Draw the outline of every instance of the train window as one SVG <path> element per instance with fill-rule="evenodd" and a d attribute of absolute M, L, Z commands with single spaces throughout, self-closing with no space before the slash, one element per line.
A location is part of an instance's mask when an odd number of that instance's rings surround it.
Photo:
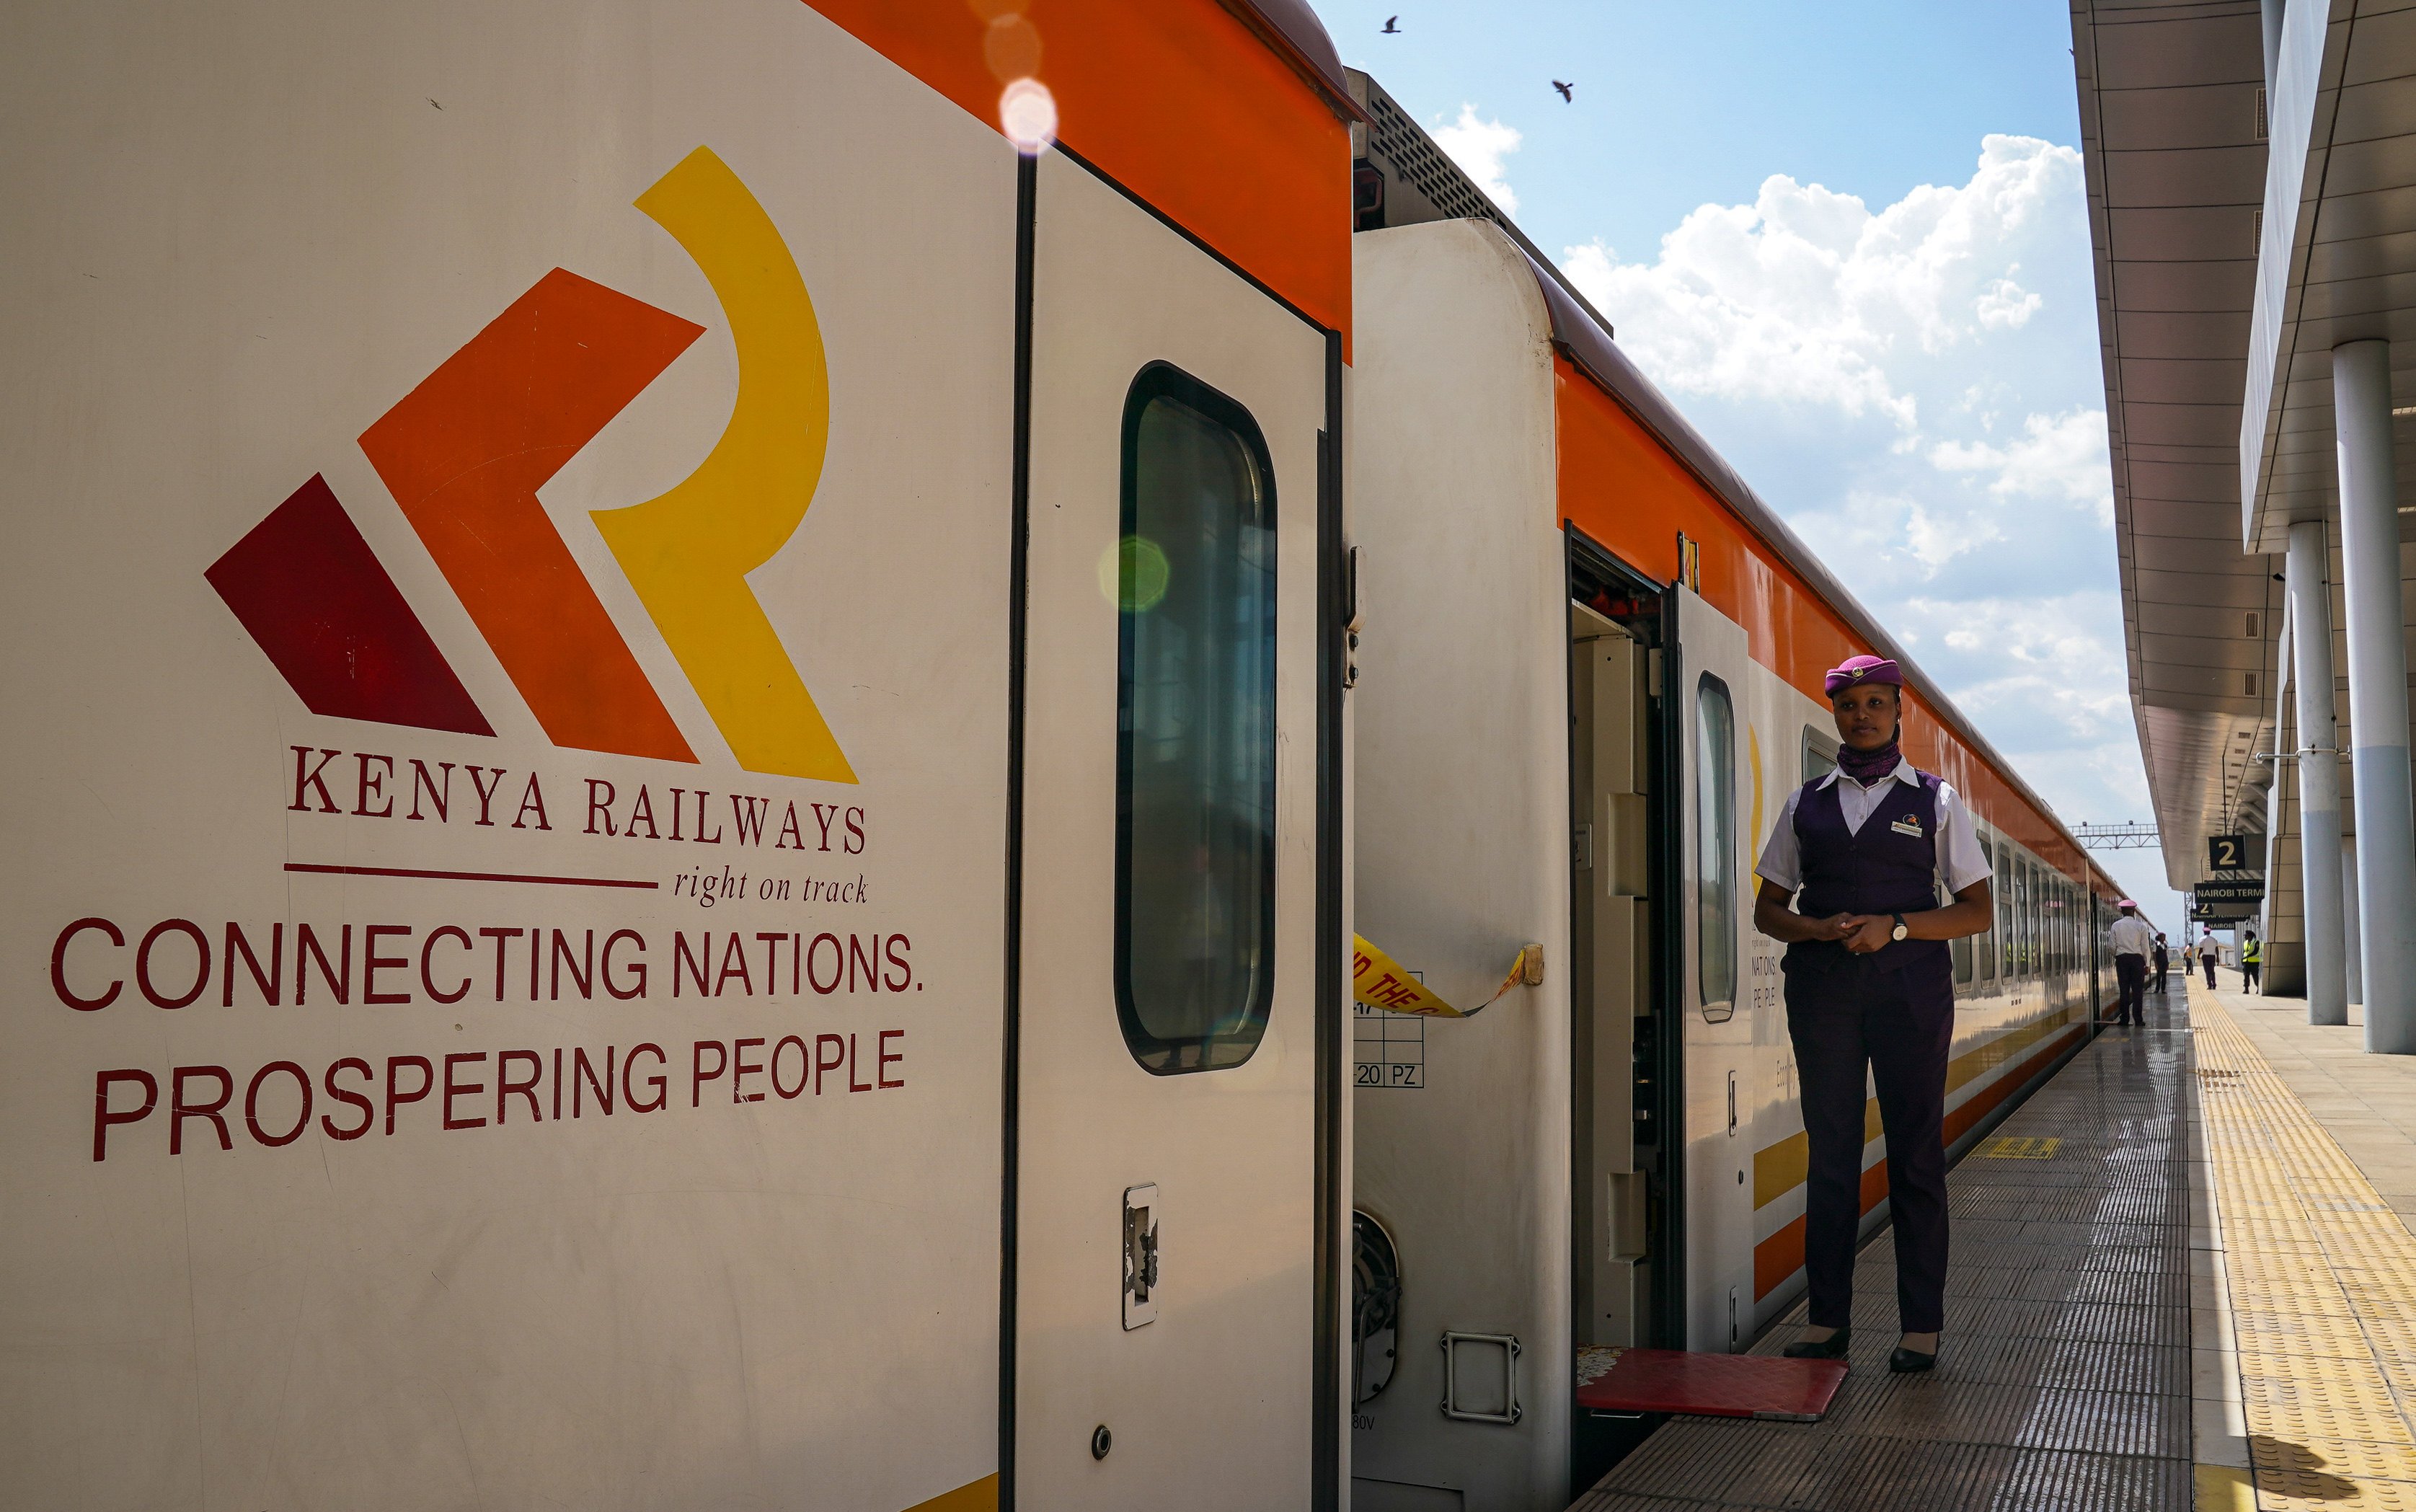
<path fill-rule="evenodd" d="M 2009 980 L 2018 976 L 2016 931 L 2015 928 L 2016 901 L 2018 891 L 2018 870 L 2016 861 L 2008 843 L 2001 839 L 1997 846 L 1997 885 L 1999 953 L 2001 977 Z"/>
<path fill-rule="evenodd" d="M 2016 889 L 2015 925 L 2017 940 L 2016 975 L 2025 978 L 2035 971 L 2034 949 L 2034 912 L 2031 905 L 2033 877 L 2027 855 L 2017 855 L 2016 859 Z"/>
<path fill-rule="evenodd" d="M 1800 761 L 1802 782 L 1807 783 L 1825 776 L 1837 767 L 1836 753 L 1839 744 L 1834 736 L 1824 734 L 1813 727 L 1806 726 L 1803 732 Z"/>
<path fill-rule="evenodd" d="M 1984 981 L 1993 981 L 1997 975 L 1996 946 L 1997 932 L 1992 912 L 1987 927 L 1971 939 L 1977 961 L 1977 975 Z M 1985 835 L 1978 836 L 1983 860 L 1988 865 L 1992 881 L 1992 893 L 1997 890 L 1994 885 L 1996 848 L 1993 840 Z"/>
<path fill-rule="evenodd" d="M 1959 985 L 1971 985 L 1975 979 L 1976 973 L 1975 955 L 1977 947 L 1971 936 L 1966 935 L 1955 939 L 1951 945 L 1955 982 Z M 1946 894 L 1942 879 L 1937 884 L 1937 890 L 1942 895 Z M 1951 900 L 1950 897 L 1941 899 L 1940 906 Z"/>
<path fill-rule="evenodd" d="M 1735 843 L 1733 831 L 1735 805 L 1733 710 L 1729 691 L 1720 680 L 1706 673 L 1699 685 L 1698 710 L 1697 854 L 1699 1002 L 1706 1010 L 1733 1007 L 1736 983 L 1737 929 Z"/>
<path fill-rule="evenodd" d="M 2033 858 L 2024 855 L 2022 862 L 2024 887 L 2023 930 L 2024 944 L 2024 969 L 2026 976 L 2042 975 L 2044 970 L 2041 946 L 2041 899 L 2038 869 Z"/>
<path fill-rule="evenodd" d="M 1153 363 L 1135 378 L 1125 406 L 1122 455 L 1122 537 L 1116 566 L 1120 635 L 1114 976 L 1118 1015 L 1128 1049 L 1140 1065 L 1157 1075 L 1213 1070 L 1246 1062 L 1262 1037 L 1273 993 L 1276 839 L 1276 523 L 1272 468 L 1260 429 L 1243 407 L 1164 363 Z"/>

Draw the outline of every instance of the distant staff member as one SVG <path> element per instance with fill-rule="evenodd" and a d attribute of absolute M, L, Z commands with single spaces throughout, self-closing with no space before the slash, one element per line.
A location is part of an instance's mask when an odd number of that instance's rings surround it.
<path fill-rule="evenodd" d="M 2241 953 L 2241 966 L 2244 982 L 2244 990 L 2252 992 L 2260 991 L 2261 945 L 2254 930 L 2245 930 Z"/>
<path fill-rule="evenodd" d="M 2167 993 L 2170 957 L 2167 937 L 2160 932 L 2155 935 L 2155 942 L 2152 955 L 2154 986 L 2153 990 L 2160 995 Z"/>
<path fill-rule="evenodd" d="M 2118 901 L 2120 915 L 2109 930 L 2118 982 L 2117 1024 L 2143 1024 L 2144 995 L 2150 955 L 2154 948 L 2154 930 L 2137 915 L 2136 900 L 2124 899 Z"/>
<path fill-rule="evenodd" d="M 1895 661 L 1858 655 L 1825 676 L 1841 748 L 1837 769 L 1803 786 L 1786 799 L 1757 867 L 1756 928 L 1785 943 L 1785 998 L 1809 1148 L 1805 1242 L 1810 1328 L 1785 1352 L 1794 1357 L 1841 1358 L 1847 1353 L 1860 1200 L 1866 1066 L 1875 1081 L 1886 1142 L 1902 1337 L 1889 1362 L 1894 1372 L 1930 1370 L 1937 1359 L 1949 1247 L 1942 1121 L 1954 1009 L 1952 940 L 1984 931 L 1991 921 L 1990 867 L 1962 797 L 1934 775 L 1917 770 L 1901 756 L 1901 673 Z M 1940 880 L 1956 900 L 1937 907 Z"/>
<path fill-rule="evenodd" d="M 2211 931 L 2201 936 L 2197 948 L 2208 990 L 2212 990 L 2215 986 L 2215 967 L 2220 951 Z"/>

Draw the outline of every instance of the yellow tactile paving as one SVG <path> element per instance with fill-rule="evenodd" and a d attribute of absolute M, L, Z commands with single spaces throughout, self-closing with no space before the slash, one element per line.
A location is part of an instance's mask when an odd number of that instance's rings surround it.
<path fill-rule="evenodd" d="M 2220 1219 L 2256 1503 L 2258 1508 L 2416 1511 L 2416 1239 L 2210 994 L 2195 994 L 2191 1005 L 2206 1154 Z M 2223 1493 L 2201 1479 L 2202 1505 Z"/>

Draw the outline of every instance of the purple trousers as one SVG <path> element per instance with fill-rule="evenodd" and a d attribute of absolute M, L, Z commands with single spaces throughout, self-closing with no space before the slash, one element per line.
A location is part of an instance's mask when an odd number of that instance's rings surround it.
<path fill-rule="evenodd" d="M 1805 1247 L 1811 1325 L 1835 1328 L 1850 1326 L 1865 1141 L 1865 1066 L 1875 1085 L 1885 1139 L 1901 1332 L 1940 1330 L 1949 1252 L 1948 1201 L 1942 1125 L 1954 1005 L 1951 964 L 1942 962 L 1900 972 L 1863 971 L 1788 975 L 1786 1000 L 1808 1145 Z"/>

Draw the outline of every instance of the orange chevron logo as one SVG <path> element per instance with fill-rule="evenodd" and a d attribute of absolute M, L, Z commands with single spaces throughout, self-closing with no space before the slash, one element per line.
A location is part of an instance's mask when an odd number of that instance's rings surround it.
<path fill-rule="evenodd" d="M 704 327 L 560 268 L 548 273 L 362 433 L 360 446 L 547 736 L 558 746 L 685 762 L 697 758 L 536 496 L 540 489 L 703 332 Z M 716 446 L 684 481 L 654 500 L 592 513 L 598 532 L 738 764 L 748 771 L 853 783 L 856 777 L 747 581 L 793 537 L 816 491 L 827 445 L 830 405 L 826 358 L 812 303 L 791 251 L 760 202 L 718 157 L 700 146 L 637 199 L 634 205 L 673 237 L 703 273 L 730 324 L 740 371 L 732 414 Z M 322 476 L 312 477 L 217 561 L 204 575 L 307 707 L 319 714 L 480 734 L 494 731 Z"/>

